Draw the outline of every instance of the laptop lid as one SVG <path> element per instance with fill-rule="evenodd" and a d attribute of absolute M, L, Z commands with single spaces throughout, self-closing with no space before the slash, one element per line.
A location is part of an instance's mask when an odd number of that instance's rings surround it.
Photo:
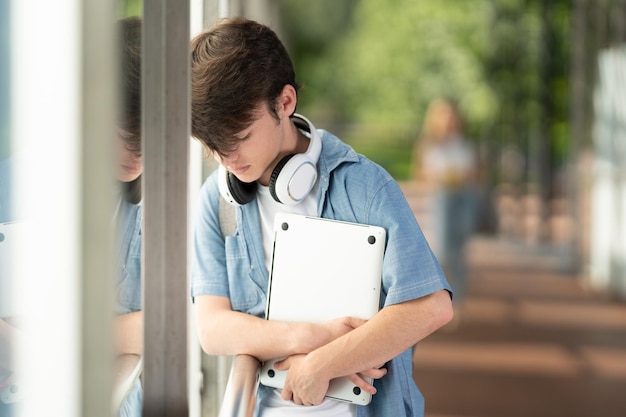
<path fill-rule="evenodd" d="M 293 322 L 310 322 L 319 323 L 345 316 L 369 319 L 379 311 L 382 268 L 386 235 L 385 229 L 381 227 L 286 213 L 278 213 L 275 218 L 274 229 L 274 247 L 266 313 L 266 319 Z M 327 397 L 363 405 L 371 402 L 371 395 L 361 390 L 344 377 L 331 381 Z M 273 361 L 267 361 L 261 368 L 260 383 L 277 388 L 282 388 L 286 372 L 273 369 Z"/>

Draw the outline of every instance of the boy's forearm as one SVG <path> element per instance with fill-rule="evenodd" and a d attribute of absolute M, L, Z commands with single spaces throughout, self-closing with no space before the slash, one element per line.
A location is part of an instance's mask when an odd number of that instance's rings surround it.
<path fill-rule="evenodd" d="M 115 336 L 115 346 L 117 354 L 135 354 L 139 355 L 143 354 L 143 336 L 144 332 L 143 327 L 143 312 L 140 311 L 130 313 L 121 315 L 116 317 L 114 326 Z"/>
<path fill-rule="evenodd" d="M 231 310 L 230 303 L 226 297 L 212 296 L 198 296 L 196 300 L 196 309 L 198 328 L 198 334 L 203 350 L 209 355 L 224 355 L 247 354 L 253 356 L 262 361 L 290 356 L 296 354 L 305 354 L 324 345 L 361 325 L 365 321 L 357 319 L 343 317 L 320 324 L 304 323 L 295 323 L 267 320 L 247 314 Z"/>
<path fill-rule="evenodd" d="M 204 352 L 211 355 L 224 355 L 247 354 L 255 357 L 261 361 L 290 355 L 296 353 L 301 353 L 305 350 L 304 341 L 302 337 L 304 324 L 298 323 L 273 322 L 247 314 L 230 310 L 230 303 L 227 298 L 214 296 L 198 296 L 196 300 L 196 311 L 198 336 Z"/>
<path fill-rule="evenodd" d="M 301 324 L 296 323 L 274 322 L 269 321 L 242 313 L 230 311 L 222 313 L 217 317 L 211 318 L 211 325 L 199 326 L 201 344 L 205 353 L 213 355 L 226 355 L 245 354 L 253 356 L 262 361 L 291 355 L 305 350 L 304 343 L 300 343 L 295 335 L 298 333 L 297 327 Z"/>
<path fill-rule="evenodd" d="M 12 359 L 15 351 L 17 332 L 15 328 L 10 325 L 7 321 L 0 319 L 0 374 L 3 370 L 12 368 Z"/>
<path fill-rule="evenodd" d="M 449 293 L 443 290 L 422 298 L 399 304 L 386 307 L 367 323 L 351 332 L 311 352 L 305 359 L 311 369 L 324 379 L 329 379 L 349 375 L 380 366 L 417 343 L 450 321 L 453 315 Z"/>

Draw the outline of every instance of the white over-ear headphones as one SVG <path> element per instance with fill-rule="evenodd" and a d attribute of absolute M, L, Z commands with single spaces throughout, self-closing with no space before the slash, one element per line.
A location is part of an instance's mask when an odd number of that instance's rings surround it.
<path fill-rule="evenodd" d="M 271 175 L 269 185 L 271 195 L 277 202 L 287 205 L 296 205 L 307 196 L 314 186 L 317 179 L 317 164 L 321 150 L 321 140 L 315 128 L 310 121 L 303 116 L 295 113 L 291 118 L 297 128 L 310 133 L 310 141 L 307 151 L 301 154 L 290 154 L 279 161 Z M 253 200 L 256 196 L 256 182 L 243 183 L 221 165 L 218 169 L 218 185 L 221 194 L 226 201 L 236 206 L 246 204 Z"/>

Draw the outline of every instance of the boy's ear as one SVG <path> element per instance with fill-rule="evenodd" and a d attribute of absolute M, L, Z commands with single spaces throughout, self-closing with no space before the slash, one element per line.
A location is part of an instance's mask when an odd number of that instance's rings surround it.
<path fill-rule="evenodd" d="M 297 101 L 297 94 L 295 88 L 291 85 L 285 85 L 282 90 L 280 94 L 279 98 L 277 102 L 279 115 L 289 117 L 295 112 Z"/>

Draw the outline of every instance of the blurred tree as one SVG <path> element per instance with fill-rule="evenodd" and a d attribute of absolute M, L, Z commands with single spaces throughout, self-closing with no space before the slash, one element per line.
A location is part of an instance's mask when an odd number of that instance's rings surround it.
<path fill-rule="evenodd" d="M 305 79 L 306 89 L 302 94 L 301 109 L 328 123 L 351 123 L 383 126 L 378 150 L 390 144 L 390 132 L 404 131 L 400 135 L 417 135 L 428 102 L 436 97 L 451 97 L 457 100 L 470 136 L 479 140 L 484 160 L 496 162 L 500 150 L 507 146 L 518 150 L 541 167 L 549 169 L 562 163 L 566 155 L 568 134 L 567 130 L 569 11 L 569 0 L 459 0 L 452 2 L 399 0 L 391 3 L 368 0 L 301 2 L 297 0 L 279 0 L 284 15 L 283 19 L 300 78 Z M 491 182 L 497 181 L 500 175 L 494 163 L 489 169 Z M 522 176 L 519 181 L 540 180 L 549 177 L 544 173 L 537 177 Z M 535 165 L 526 165 L 525 173 L 544 172 Z"/>
<path fill-rule="evenodd" d="M 299 77 L 305 82 L 300 109 L 326 125 L 352 125 L 365 126 L 356 132 L 339 132 L 359 150 L 385 166 L 394 176 L 402 178 L 408 175 L 411 148 L 418 134 L 427 105 L 433 98 L 444 96 L 456 99 L 467 123 L 469 133 L 474 137 L 480 136 L 480 127 L 491 124 L 497 107 L 496 97 L 484 73 L 483 62 L 489 48 L 489 29 L 484 23 L 491 9 L 489 0 L 464 0 L 445 2 L 399 0 L 393 3 L 378 2 L 374 0 L 353 0 L 348 2 L 280 0 L 286 32 L 295 58 Z M 342 4 L 338 11 L 335 4 Z"/>
<path fill-rule="evenodd" d="M 138 16 L 142 16 L 143 0 L 118 0 L 120 17 Z"/>
<path fill-rule="evenodd" d="M 368 0 L 341 2 L 323 1 L 307 2 L 316 6 L 306 6 L 296 0 L 282 0 L 291 34 L 300 76 L 305 79 L 308 90 L 303 106 L 312 107 L 311 111 L 322 113 L 325 117 L 359 123 L 396 124 L 407 126 L 418 126 L 428 103 L 435 96 L 451 96 L 457 98 L 465 114 L 476 123 L 484 123 L 491 118 L 496 104 L 490 87 L 484 77 L 481 59 L 488 44 L 489 35 L 488 28 L 481 24 L 489 8 L 488 0 L 441 2 L 401 0 L 391 3 Z M 309 49 L 311 37 L 321 32 L 325 34 L 315 38 L 315 49 Z M 303 31 L 308 42 L 299 44 Z M 334 4 L 343 4 L 337 11 Z"/>

